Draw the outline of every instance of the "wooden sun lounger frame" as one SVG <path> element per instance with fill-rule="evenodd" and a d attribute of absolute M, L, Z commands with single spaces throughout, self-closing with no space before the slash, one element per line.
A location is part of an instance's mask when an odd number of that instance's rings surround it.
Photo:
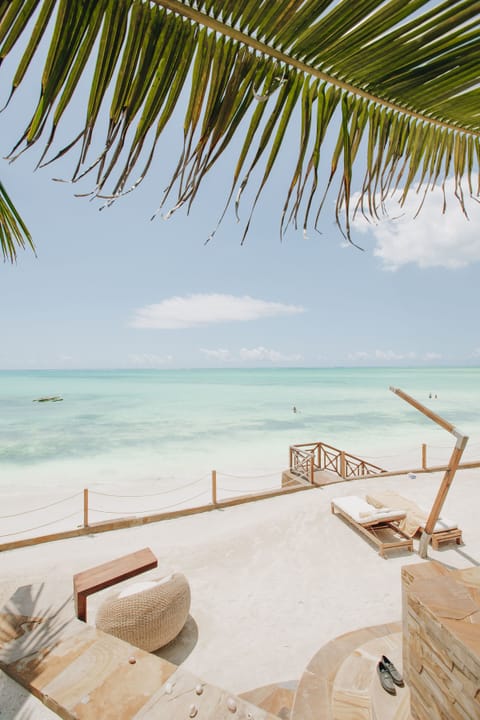
<path fill-rule="evenodd" d="M 413 553 L 413 540 L 400 529 L 397 523 L 405 517 L 405 512 L 399 512 L 398 516 L 392 516 L 383 520 L 377 519 L 373 519 L 369 522 L 359 523 L 350 515 L 332 501 L 331 504 L 331 512 L 341 516 L 378 548 L 379 553 L 381 557 L 385 558 L 385 553 L 391 550 L 406 549 Z M 376 533 L 378 530 L 389 529 L 397 535 L 398 537 L 389 541 L 382 540 Z"/>
<path fill-rule="evenodd" d="M 438 531 L 437 532 L 433 531 L 430 537 L 430 541 L 432 546 L 435 550 L 438 550 L 440 546 L 445 543 L 452 543 L 454 542 L 458 545 L 463 545 L 462 532 L 459 528 L 453 528 L 448 530 Z M 425 532 L 425 528 L 421 528 L 421 532 Z"/>

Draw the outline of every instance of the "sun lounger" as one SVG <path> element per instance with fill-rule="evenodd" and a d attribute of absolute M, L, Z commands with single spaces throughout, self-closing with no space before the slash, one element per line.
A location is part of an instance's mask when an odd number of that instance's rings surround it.
<path fill-rule="evenodd" d="M 424 530 L 429 515 L 428 511 L 420 507 L 413 501 L 400 495 L 393 491 L 385 490 L 367 495 L 367 501 L 379 509 L 394 506 L 401 509 L 405 512 L 405 518 L 399 523 L 400 527 L 405 534 L 412 538 L 416 535 Z M 455 542 L 462 545 L 462 532 L 455 523 L 442 516 L 438 520 L 434 527 L 433 533 L 431 537 L 432 548 L 437 549 L 442 544 L 448 542 Z"/>
<path fill-rule="evenodd" d="M 401 530 L 398 523 L 405 519 L 405 512 L 401 510 L 388 508 L 377 508 L 357 496 L 345 496 L 331 499 L 331 512 L 340 515 L 371 542 L 379 548 L 379 554 L 385 558 L 385 551 L 402 548 L 413 552 L 413 540 Z"/>

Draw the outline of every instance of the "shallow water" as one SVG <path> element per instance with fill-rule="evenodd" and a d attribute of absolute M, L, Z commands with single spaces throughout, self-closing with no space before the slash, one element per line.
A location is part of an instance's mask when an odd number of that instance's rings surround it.
<path fill-rule="evenodd" d="M 156 479 L 160 483 L 201 476 L 215 468 L 231 474 L 280 473 L 288 464 L 288 449 L 291 444 L 321 440 L 390 469 L 411 457 L 410 465 L 419 465 L 421 443 L 427 443 L 430 463 L 446 460 L 452 447 L 452 437 L 388 390 L 390 385 L 401 388 L 471 436 L 466 458 L 480 454 L 480 368 L 338 368 L 330 369 L 270 369 L 102 371 L 0 371 L 0 395 L 3 411 L 0 418 L 0 493 L 20 493 L 34 489 L 75 488 L 82 486 L 136 485 Z M 34 398 L 56 395 L 63 397 L 63 402 L 33 403 Z"/>

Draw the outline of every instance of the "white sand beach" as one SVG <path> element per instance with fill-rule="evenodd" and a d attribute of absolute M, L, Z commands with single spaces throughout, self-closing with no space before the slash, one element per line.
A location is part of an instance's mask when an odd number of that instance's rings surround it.
<path fill-rule="evenodd" d="M 19 585 L 29 584 L 53 586 L 60 601 L 72 596 L 72 574 L 148 545 L 159 559 L 158 568 L 143 575 L 142 579 L 156 578 L 176 570 L 187 575 L 192 593 L 191 617 L 178 639 L 158 653 L 212 683 L 238 694 L 271 683 L 299 679 L 310 659 L 320 647 L 337 636 L 362 627 L 401 620 L 400 570 L 403 565 L 422 562 L 417 554 L 399 553 L 382 560 L 373 546 L 329 510 L 332 497 L 353 494 L 362 496 L 378 489 L 393 489 L 429 509 L 443 477 L 443 473 L 350 481 L 304 492 L 135 528 L 82 537 L 6 552 L 0 556 L 1 569 L 0 599 L 2 606 Z M 429 547 L 429 556 L 451 567 L 467 567 L 480 564 L 479 470 L 458 471 L 442 513 L 457 522 L 463 531 L 464 546 L 449 545 L 437 551 Z M 1 719 L 54 717 L 47 709 L 2 673 L 0 680 Z M 88 622 L 94 623 L 96 609 L 111 589 L 92 596 L 88 601 Z"/>

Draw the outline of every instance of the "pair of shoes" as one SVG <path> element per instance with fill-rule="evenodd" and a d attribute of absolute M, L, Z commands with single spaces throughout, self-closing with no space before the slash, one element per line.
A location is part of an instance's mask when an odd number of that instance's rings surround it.
<path fill-rule="evenodd" d="M 377 665 L 377 672 L 382 686 L 385 691 L 392 695 L 396 695 L 396 690 L 395 685 L 402 687 L 405 685 L 402 677 L 392 662 L 387 657 L 383 655 L 382 658 Z"/>

